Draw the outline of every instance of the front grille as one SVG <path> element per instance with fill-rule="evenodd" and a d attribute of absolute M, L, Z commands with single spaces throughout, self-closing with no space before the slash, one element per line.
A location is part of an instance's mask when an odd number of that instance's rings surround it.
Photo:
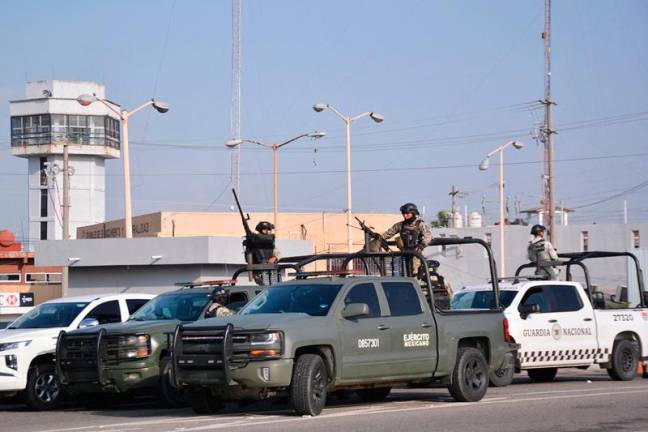
<path fill-rule="evenodd" d="M 97 354 L 98 350 L 99 335 L 70 336 L 62 333 L 57 344 L 56 362 L 60 377 L 62 383 L 91 383 L 99 381 Z"/>
<path fill-rule="evenodd" d="M 229 324 L 223 327 L 213 327 L 198 329 L 185 329 L 181 326 L 177 327 L 174 339 L 173 349 L 174 355 L 174 378 L 179 386 L 191 384 L 225 384 L 229 382 L 230 362 L 232 355 L 233 336 L 232 334 L 233 326 Z M 239 340 L 243 341 L 239 336 Z"/>

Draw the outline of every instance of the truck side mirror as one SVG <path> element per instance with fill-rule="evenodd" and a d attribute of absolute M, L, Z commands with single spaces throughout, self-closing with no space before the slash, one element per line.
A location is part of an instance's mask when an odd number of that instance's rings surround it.
<path fill-rule="evenodd" d="M 79 328 L 85 328 L 90 327 L 97 326 L 100 324 L 98 320 L 94 318 L 85 318 L 79 323 Z"/>
<path fill-rule="evenodd" d="M 352 303 L 345 306 L 341 313 L 342 317 L 346 319 L 358 318 L 369 315 L 369 308 L 367 304 L 363 303 Z"/>
<path fill-rule="evenodd" d="M 539 313 L 540 311 L 540 306 L 537 304 L 527 304 L 523 305 L 520 305 L 518 309 L 519 312 L 522 319 L 526 319 L 530 314 L 535 313 Z"/>

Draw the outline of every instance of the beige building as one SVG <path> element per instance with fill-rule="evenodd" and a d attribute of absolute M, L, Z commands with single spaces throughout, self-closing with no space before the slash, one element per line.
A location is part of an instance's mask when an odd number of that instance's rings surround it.
<path fill-rule="evenodd" d="M 133 237 L 184 237 L 207 236 L 243 236 L 244 232 L 239 214 L 234 212 L 169 212 L 165 211 L 137 216 L 133 217 Z M 307 240 L 314 244 L 315 252 L 342 252 L 346 250 L 346 215 L 342 213 L 319 212 L 321 213 L 280 213 L 277 234 L 278 239 Z M 77 228 L 77 239 L 123 237 L 124 220 L 120 219 L 83 227 Z M 354 214 L 378 232 L 382 233 L 392 225 L 402 219 L 401 214 L 367 213 Z M 264 220 L 272 221 L 273 213 L 250 213 L 250 226 L 253 230 L 258 222 Z M 364 236 L 361 230 L 353 229 L 353 242 L 359 250 L 363 245 Z"/>

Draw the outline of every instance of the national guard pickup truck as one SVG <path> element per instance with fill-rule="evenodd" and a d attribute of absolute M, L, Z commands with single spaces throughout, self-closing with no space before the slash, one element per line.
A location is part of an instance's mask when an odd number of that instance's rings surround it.
<path fill-rule="evenodd" d="M 29 408 L 36 410 L 46 410 L 54 408 L 61 401 L 62 395 L 55 372 L 54 357 L 57 337 L 60 331 L 95 326 L 101 324 L 126 321 L 129 315 L 151 299 L 153 294 L 125 294 L 97 295 L 66 297 L 48 301 L 39 305 L 13 322 L 5 329 L 0 331 L 0 395 L 22 393 L 25 402 Z"/>
<path fill-rule="evenodd" d="M 520 266 L 514 278 L 500 284 L 500 303 L 504 306 L 511 336 L 522 347 L 517 351 L 515 368 L 500 369 L 491 373 L 491 384 L 503 387 L 511 383 L 514 371 L 526 370 L 531 380 L 541 382 L 553 380 L 559 368 L 573 367 L 584 368 L 597 364 L 616 380 L 632 380 L 636 375 L 638 361 L 648 359 L 648 310 L 645 303 L 642 272 L 637 259 L 633 254 L 624 252 L 585 252 L 558 255 L 564 260 L 557 264 L 566 270 L 564 281 L 540 280 L 534 277 L 526 278 L 519 275 L 524 268 L 535 268 L 535 264 Z M 591 285 L 589 272 L 584 261 L 590 259 L 614 258 L 627 257 L 636 269 L 639 292 L 634 303 L 623 305 L 606 301 L 602 292 L 594 291 Z M 493 302 L 493 295 L 488 286 L 471 286 L 461 290 L 452 298 L 451 309 L 458 310 L 488 308 Z M 572 280 L 573 267 L 581 268 L 585 281 L 585 286 Z"/>
<path fill-rule="evenodd" d="M 238 310 L 263 289 L 257 286 L 234 287 L 235 280 L 221 281 L 209 281 L 187 285 L 181 289 L 159 295 L 140 309 L 126 322 L 59 333 L 56 354 L 56 365 L 60 381 L 67 392 L 77 395 L 103 392 L 107 393 L 146 392 L 157 391 L 163 402 L 170 406 L 180 406 L 188 402 L 186 395 L 170 386 L 168 381 L 169 361 L 168 337 L 179 323 L 200 320 L 212 313 L 213 294 L 226 289 L 230 293 L 227 305 L 232 311 Z"/>
<path fill-rule="evenodd" d="M 497 304 L 491 309 L 442 312 L 435 308 L 434 299 L 427 296 L 416 278 L 403 276 L 403 271 L 411 267 L 402 261 L 418 258 L 427 269 L 427 263 L 421 254 L 403 253 L 324 254 L 292 259 L 300 270 L 320 260 L 326 260 L 330 269 L 333 260 L 344 260 L 340 270 L 335 272 L 309 272 L 301 270 L 294 275 L 297 279 L 270 286 L 233 317 L 209 319 L 177 326 L 173 342 L 173 382 L 179 388 L 191 390 L 193 411 L 200 414 L 216 412 L 224 400 L 257 399 L 288 396 L 295 412 L 305 415 L 318 415 L 326 404 L 327 393 L 338 390 L 353 390 L 364 401 L 378 401 L 386 399 L 392 387 L 446 382 L 452 396 L 459 401 L 479 401 L 487 391 L 489 370 L 512 367 L 514 345 L 508 342 L 507 323 Z M 486 248 L 495 294 L 498 290 L 495 266 L 489 246 L 479 239 L 459 239 L 441 238 L 433 241 L 433 246 L 476 242 Z M 379 266 L 379 275 L 370 275 L 369 267 Z M 428 276 L 423 283 L 430 287 Z M 355 270 L 349 270 L 351 260 Z"/>

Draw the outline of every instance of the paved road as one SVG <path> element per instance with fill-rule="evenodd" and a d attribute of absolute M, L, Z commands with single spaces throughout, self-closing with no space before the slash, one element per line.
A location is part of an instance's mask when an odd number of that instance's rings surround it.
<path fill-rule="evenodd" d="M 478 403 L 455 403 L 444 388 L 394 390 L 386 402 L 375 404 L 364 404 L 354 399 L 332 401 L 319 417 L 296 417 L 283 405 L 264 402 L 241 409 L 233 405 L 219 416 L 196 416 L 188 409 L 164 410 L 149 401 L 128 402 L 97 410 L 84 410 L 74 406 L 47 413 L 31 413 L 16 405 L 0 405 L 0 431 L 5 432 L 23 431 L 44 432 L 76 432 L 161 431 L 184 432 L 225 430 L 256 431 L 289 431 L 328 432 L 332 430 L 381 432 L 386 431 L 498 431 L 648 431 L 648 380 L 640 379 L 630 382 L 613 382 L 603 373 L 588 371 L 561 372 L 555 382 L 546 384 L 532 384 L 524 377 L 517 378 L 515 384 L 506 388 L 491 388 L 484 400 Z"/>

